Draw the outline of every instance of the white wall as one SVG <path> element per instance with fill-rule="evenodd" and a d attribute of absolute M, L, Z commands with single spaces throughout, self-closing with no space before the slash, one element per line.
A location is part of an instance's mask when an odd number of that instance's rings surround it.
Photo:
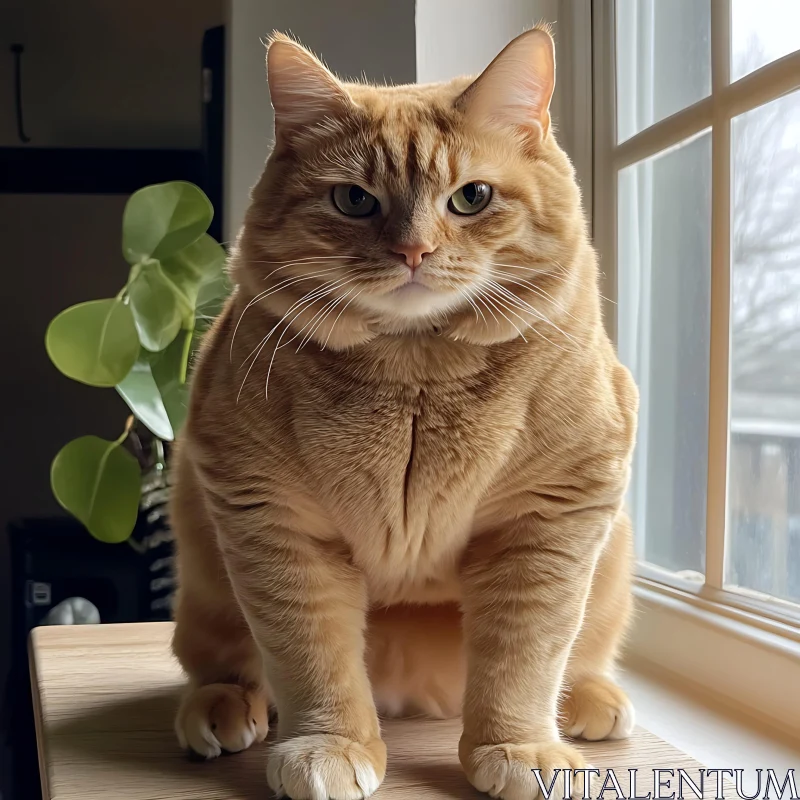
<path fill-rule="evenodd" d="M 558 36 L 559 0 L 418 0 L 416 13 L 417 79 L 420 83 L 443 81 L 460 75 L 478 75 L 511 39 L 541 21 L 555 23 Z M 554 118 L 558 115 L 559 89 L 557 85 L 553 108 Z"/>
<path fill-rule="evenodd" d="M 290 33 L 315 52 L 337 73 L 345 77 L 360 76 L 363 70 L 369 80 L 399 83 L 414 82 L 416 74 L 414 0 L 393 0 L 389 3 L 364 0 L 227 0 L 227 66 L 225 239 L 232 239 L 236 235 L 248 203 L 249 190 L 259 177 L 271 145 L 273 120 L 265 74 L 265 48 L 262 39 L 275 30 Z"/>

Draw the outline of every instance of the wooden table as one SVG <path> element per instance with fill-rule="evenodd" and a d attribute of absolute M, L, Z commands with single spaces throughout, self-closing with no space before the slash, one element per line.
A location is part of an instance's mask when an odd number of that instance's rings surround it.
<path fill-rule="evenodd" d="M 169 650 L 172 623 L 144 623 L 140 624 L 36 628 L 31 635 L 31 666 L 44 800 L 265 800 L 270 796 L 265 777 L 265 743 L 246 752 L 205 763 L 191 763 L 178 747 L 171 725 L 183 679 L 179 668 Z M 410 720 L 385 722 L 384 733 L 389 752 L 388 775 L 375 800 L 441 800 L 486 798 L 471 789 L 462 773 L 456 754 L 460 723 Z M 628 742 L 582 744 L 590 763 L 602 770 L 614 767 L 625 792 L 629 768 L 640 768 L 639 795 L 652 790 L 652 768 L 683 768 L 695 776 L 700 764 L 648 732 L 639 728 Z M 707 796 L 713 796 L 713 780 L 707 786 Z M 605 793 L 605 798 L 615 798 L 614 791 Z"/>

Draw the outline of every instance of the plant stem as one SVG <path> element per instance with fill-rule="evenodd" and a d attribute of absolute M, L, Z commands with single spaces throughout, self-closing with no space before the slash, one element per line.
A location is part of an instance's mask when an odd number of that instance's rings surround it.
<path fill-rule="evenodd" d="M 155 464 L 158 469 L 162 471 L 166 468 L 166 460 L 163 441 L 159 438 L 154 438 L 155 460 Z"/>
<path fill-rule="evenodd" d="M 131 547 L 138 555 L 143 555 L 147 550 L 146 546 L 136 541 L 130 536 L 126 541 Z"/>
<path fill-rule="evenodd" d="M 129 415 L 126 421 L 125 427 L 123 432 L 120 437 L 115 442 L 120 445 L 126 440 L 135 422 L 135 418 L 133 415 Z"/>
<path fill-rule="evenodd" d="M 192 327 L 186 330 L 181 361 L 180 381 L 182 385 L 187 381 L 188 366 L 191 350 L 192 336 L 194 328 L 194 322 L 193 320 Z"/>

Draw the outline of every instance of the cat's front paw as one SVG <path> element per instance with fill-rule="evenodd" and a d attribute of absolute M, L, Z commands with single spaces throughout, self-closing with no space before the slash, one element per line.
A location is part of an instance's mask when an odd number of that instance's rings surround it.
<path fill-rule="evenodd" d="M 569 688 L 563 699 L 561 715 L 563 732 L 568 736 L 593 741 L 605 739 L 625 739 L 631 734 L 635 726 L 635 714 L 633 706 L 624 691 L 610 679 L 602 675 L 594 675 L 579 679 Z"/>
<path fill-rule="evenodd" d="M 539 777 L 547 792 L 553 785 L 553 797 L 564 797 L 564 787 L 565 771 L 585 769 L 586 765 L 582 755 L 573 747 L 557 741 L 525 744 L 512 743 L 477 745 L 462 737 L 459 747 L 459 757 L 470 783 L 480 791 L 503 800 L 536 800 L 542 793 L 534 771 L 539 769 Z M 571 796 L 576 799 L 583 796 L 583 775 L 571 773 Z"/>
<path fill-rule="evenodd" d="M 261 691 L 247 690 L 238 685 L 216 683 L 190 689 L 182 700 L 175 722 L 175 729 L 180 745 L 196 756 L 206 759 L 214 758 L 225 752 L 233 753 L 246 749 L 255 742 L 264 741 L 268 732 L 268 716 L 266 695 Z"/>
<path fill-rule="evenodd" d="M 267 773 L 269 786 L 279 798 L 288 797 L 294 800 L 362 800 L 375 792 L 384 778 L 386 767 L 386 747 L 382 740 L 376 738 L 362 744 L 339 736 L 329 735 L 310 735 L 293 738 L 275 745 L 269 751 Z"/>

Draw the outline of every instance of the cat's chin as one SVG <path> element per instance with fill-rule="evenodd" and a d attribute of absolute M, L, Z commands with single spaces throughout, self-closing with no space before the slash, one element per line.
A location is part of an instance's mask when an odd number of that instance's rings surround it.
<path fill-rule="evenodd" d="M 419 283 L 409 282 L 398 288 L 383 294 L 362 294 L 359 299 L 360 304 L 366 309 L 391 320 L 400 322 L 404 320 L 415 322 L 441 315 L 456 308 L 463 302 L 463 296 L 458 292 L 443 292 L 432 290 Z"/>

